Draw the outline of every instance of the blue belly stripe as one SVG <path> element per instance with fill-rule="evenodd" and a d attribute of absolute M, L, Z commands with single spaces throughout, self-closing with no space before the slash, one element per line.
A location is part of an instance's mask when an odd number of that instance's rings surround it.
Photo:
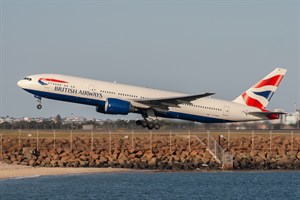
<path fill-rule="evenodd" d="M 82 104 L 96 106 L 105 106 L 105 101 L 101 100 L 97 100 L 93 99 L 79 97 L 68 95 L 59 94 L 47 92 L 39 91 L 35 90 L 23 89 L 26 90 L 28 92 L 33 94 L 39 96 L 50 99 L 64 101 L 69 102 Z"/>
<path fill-rule="evenodd" d="M 189 114 L 177 112 L 168 111 L 170 112 L 163 113 L 159 112 L 155 112 L 156 115 L 160 117 L 173 118 L 177 119 L 181 119 L 190 121 L 206 123 L 221 123 L 236 122 L 234 121 L 233 121 L 222 119 L 215 118 L 202 116 Z"/>

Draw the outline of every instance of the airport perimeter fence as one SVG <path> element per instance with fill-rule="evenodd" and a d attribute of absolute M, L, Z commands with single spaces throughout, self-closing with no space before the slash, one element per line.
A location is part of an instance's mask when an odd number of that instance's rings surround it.
<path fill-rule="evenodd" d="M 106 151 L 111 154 L 116 150 L 148 150 L 153 151 L 153 145 L 156 150 L 162 148 L 167 151 L 167 148 L 172 154 L 174 150 L 183 149 L 189 152 L 194 151 L 201 151 L 206 150 L 209 145 L 210 138 L 214 138 L 225 151 L 240 151 L 244 152 L 261 151 L 276 151 L 280 150 L 285 151 L 300 151 L 300 131 L 242 131 L 244 132 L 236 131 L 173 131 L 97 131 L 93 130 L 89 131 L 78 130 L 62 131 L 53 130 L 45 131 L 37 130 L 33 131 L 29 130 L 20 130 L 16 131 L 4 131 L 0 132 L 0 158 L 6 152 L 16 149 L 20 150 L 25 147 L 31 148 L 40 151 L 48 151 L 60 149 L 67 151 L 74 151 L 83 146 L 85 151 L 93 152 Z"/>

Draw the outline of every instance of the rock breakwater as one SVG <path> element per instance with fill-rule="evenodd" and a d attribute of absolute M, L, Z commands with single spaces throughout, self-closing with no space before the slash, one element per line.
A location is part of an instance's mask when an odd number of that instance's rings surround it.
<path fill-rule="evenodd" d="M 9 164 L 15 164 L 28 166 L 51 167 L 97 167 L 106 168 L 108 167 L 117 168 L 149 169 L 170 170 L 220 169 L 222 168 L 222 163 L 217 160 L 207 149 L 207 138 L 204 137 L 197 140 L 184 137 L 174 137 L 170 140 L 169 136 L 158 136 L 151 138 L 143 136 L 137 136 L 133 139 L 120 135 L 110 139 L 109 135 L 92 139 L 86 136 L 72 138 L 72 140 L 68 139 L 64 139 L 42 138 L 37 141 L 36 139 L 21 139 L 8 137 L 4 137 L 2 143 L 2 152 L 0 155 L 0 160 Z M 223 138 L 220 144 L 224 149 L 232 155 L 232 169 L 300 169 L 300 136 L 295 137 L 291 141 L 289 137 L 281 136 L 274 137 L 271 142 L 267 137 L 256 136 L 253 138 L 249 137 L 230 138 L 230 142 Z"/>

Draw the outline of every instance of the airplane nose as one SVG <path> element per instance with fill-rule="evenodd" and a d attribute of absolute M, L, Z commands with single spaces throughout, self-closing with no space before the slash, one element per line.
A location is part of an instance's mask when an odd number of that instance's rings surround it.
<path fill-rule="evenodd" d="M 21 80 L 17 82 L 17 85 L 22 88 L 23 88 L 24 82 L 24 80 Z"/>

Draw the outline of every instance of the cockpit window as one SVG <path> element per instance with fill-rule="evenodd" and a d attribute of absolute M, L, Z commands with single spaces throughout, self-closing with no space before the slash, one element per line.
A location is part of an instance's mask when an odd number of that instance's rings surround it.
<path fill-rule="evenodd" d="M 26 77 L 23 79 L 26 80 L 31 81 L 33 79 Z"/>

